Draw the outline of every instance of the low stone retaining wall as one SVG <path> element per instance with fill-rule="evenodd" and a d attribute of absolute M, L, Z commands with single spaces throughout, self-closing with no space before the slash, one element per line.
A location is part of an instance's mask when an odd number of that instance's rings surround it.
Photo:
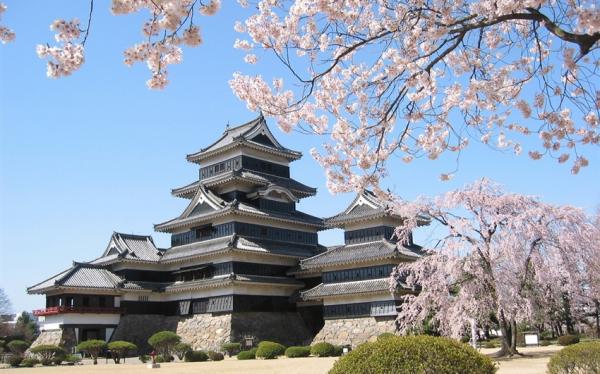
<path fill-rule="evenodd" d="M 344 345 L 349 344 L 353 347 L 365 342 L 376 340 L 377 336 L 385 332 L 394 333 L 396 329 L 394 317 L 365 317 L 361 318 L 341 319 L 333 319 L 325 320 L 325 324 L 313 340 L 313 343 L 321 342 L 325 341 L 337 345 Z"/>

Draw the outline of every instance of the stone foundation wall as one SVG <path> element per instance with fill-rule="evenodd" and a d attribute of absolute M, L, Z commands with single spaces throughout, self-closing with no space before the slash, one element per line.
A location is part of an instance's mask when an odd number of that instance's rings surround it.
<path fill-rule="evenodd" d="M 125 340 L 136 344 L 141 352 L 147 352 L 151 351 L 151 347 L 146 343 L 149 337 L 158 331 L 167 330 L 175 331 L 177 326 L 177 321 L 162 315 L 142 314 L 121 315 L 119 323 L 112 336 L 111 341 L 121 340 Z"/>
<path fill-rule="evenodd" d="M 361 318 L 336 319 L 326 320 L 324 326 L 314 338 L 313 343 L 321 342 L 325 341 L 337 345 L 344 345 L 349 344 L 353 347 L 365 342 L 376 340 L 377 336 L 387 332 L 394 333 L 396 330 L 394 317 L 365 317 Z"/>
<path fill-rule="evenodd" d="M 232 341 L 241 341 L 247 334 L 255 337 L 257 342 L 264 340 L 273 340 L 278 342 L 287 346 L 296 345 L 303 345 L 307 344 L 311 341 L 312 335 L 300 315 L 295 312 L 248 312 L 244 313 L 234 313 L 232 316 Z"/>
<path fill-rule="evenodd" d="M 41 331 L 40 335 L 36 339 L 31 345 L 30 348 L 40 345 L 60 345 L 62 339 L 63 331 L 62 329 L 57 329 L 53 330 L 49 330 Z"/>
<path fill-rule="evenodd" d="M 193 349 L 208 350 L 219 350 L 222 344 L 230 341 L 231 335 L 231 314 L 221 314 L 217 315 L 205 314 L 198 314 L 188 317 L 166 317 L 173 320 L 176 326 L 175 332 L 182 337 L 182 341 L 191 345 Z"/>

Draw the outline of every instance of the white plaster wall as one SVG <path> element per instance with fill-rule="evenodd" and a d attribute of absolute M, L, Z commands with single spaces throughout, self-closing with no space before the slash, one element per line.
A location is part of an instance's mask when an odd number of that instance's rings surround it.
<path fill-rule="evenodd" d="M 61 313 L 63 314 L 52 315 L 39 318 L 40 330 L 44 331 L 46 330 L 59 329 L 62 324 L 88 324 L 111 325 L 118 325 L 120 318 L 120 314 L 95 314 L 87 313 L 83 314 L 77 313 Z"/>

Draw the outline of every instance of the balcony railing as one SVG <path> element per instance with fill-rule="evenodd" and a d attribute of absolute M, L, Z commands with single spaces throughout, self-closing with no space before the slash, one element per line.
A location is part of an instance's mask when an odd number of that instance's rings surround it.
<path fill-rule="evenodd" d="M 56 307 L 50 307 L 42 309 L 33 310 L 33 316 L 43 316 L 54 315 L 64 313 L 76 313 L 99 314 L 119 314 L 123 312 L 123 308 L 111 307 L 83 307 L 61 306 Z"/>

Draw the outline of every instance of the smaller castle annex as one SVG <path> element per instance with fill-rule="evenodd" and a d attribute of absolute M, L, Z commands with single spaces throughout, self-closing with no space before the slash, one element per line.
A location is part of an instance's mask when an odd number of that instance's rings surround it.
<path fill-rule="evenodd" d="M 372 192 L 365 190 L 357 196 L 344 212 L 325 220 L 327 226 L 344 229 L 345 245 L 329 248 L 326 252 L 300 261 L 300 270 L 297 275 L 319 273 L 323 282 L 300 294 L 304 302 L 313 305 L 322 303 L 324 326 L 315 337 L 314 341 L 325 341 L 341 345 L 351 344 L 355 346 L 386 332 L 394 333 L 395 327 L 396 309 L 400 302 L 399 298 L 402 294 L 413 291 L 406 289 L 399 289 L 392 293 L 390 289 L 389 278 L 394 267 L 403 261 L 413 261 L 422 256 L 421 247 L 412 243 L 407 246 L 400 245 L 393 239 L 395 227 L 401 224 L 402 218 L 389 212 L 384 203 L 378 200 Z"/>

